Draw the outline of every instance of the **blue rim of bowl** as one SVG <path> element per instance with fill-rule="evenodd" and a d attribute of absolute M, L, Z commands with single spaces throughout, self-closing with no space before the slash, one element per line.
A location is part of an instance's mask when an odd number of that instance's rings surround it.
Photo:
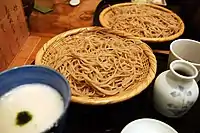
<path fill-rule="evenodd" d="M 11 68 L 3 71 L 1 73 L 0 71 L 0 76 L 8 72 L 15 71 L 13 70 L 24 68 L 33 68 L 31 67 L 39 68 L 43 68 L 49 70 L 53 72 L 60 77 L 61 77 L 61 78 L 65 83 L 67 87 L 68 85 L 69 90 L 68 88 L 69 93 L 69 97 L 67 98 L 67 102 L 65 106 L 64 111 L 60 116 L 54 124 L 53 122 L 53 125 L 48 129 L 42 132 L 43 133 L 47 132 L 49 130 L 54 127 L 54 125 L 58 122 L 64 117 L 66 112 L 67 112 L 67 107 L 68 109 L 71 99 L 71 92 L 68 80 L 61 74 L 55 70 L 49 67 L 44 66 L 40 65 L 23 65 L 25 66 L 20 66 Z"/>

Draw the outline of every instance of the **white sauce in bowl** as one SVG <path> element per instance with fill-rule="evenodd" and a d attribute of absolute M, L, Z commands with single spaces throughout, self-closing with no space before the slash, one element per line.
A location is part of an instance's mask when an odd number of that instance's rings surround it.
<path fill-rule="evenodd" d="M 45 131 L 53 126 L 57 121 L 62 114 L 64 110 L 64 104 L 62 96 L 53 88 L 47 85 L 35 83 L 36 84 L 27 84 L 19 86 L 15 88 L 1 97 L 0 100 L 0 133 L 40 133 Z M 28 114 L 28 119 L 27 117 Z"/>

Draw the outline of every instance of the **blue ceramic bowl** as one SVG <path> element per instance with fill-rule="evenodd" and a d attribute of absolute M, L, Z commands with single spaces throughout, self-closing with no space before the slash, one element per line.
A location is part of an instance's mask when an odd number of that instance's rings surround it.
<path fill-rule="evenodd" d="M 63 97 L 64 103 L 65 108 L 64 106 L 65 111 L 64 112 L 56 123 L 55 126 L 50 129 L 47 129 L 49 130 L 44 132 L 46 133 L 50 132 L 57 133 L 62 133 L 62 132 L 64 128 L 65 119 L 68 106 L 69 106 L 71 94 L 69 85 L 66 79 L 60 74 L 52 69 L 46 67 L 40 66 L 30 65 L 26 65 L 28 66 L 16 67 L 5 71 L 0 73 L 0 96 L 4 95 L 6 93 L 11 90 L 11 89 L 20 85 L 32 83 L 39 83 L 48 85 L 52 87 L 58 91 L 61 95 Z"/>

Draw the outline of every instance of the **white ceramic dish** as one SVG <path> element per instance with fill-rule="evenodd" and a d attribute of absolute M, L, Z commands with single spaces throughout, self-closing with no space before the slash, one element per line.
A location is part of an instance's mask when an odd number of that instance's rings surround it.
<path fill-rule="evenodd" d="M 198 82 L 199 80 L 200 82 L 200 55 L 199 57 L 200 49 L 200 42 L 194 40 L 188 39 L 177 39 L 179 40 L 175 40 L 171 43 L 170 48 L 170 52 L 168 62 L 168 68 L 170 64 L 170 63 L 175 60 L 183 60 L 187 61 L 191 63 L 196 67 L 199 72 L 199 73 L 195 80 Z"/>
<path fill-rule="evenodd" d="M 142 118 L 144 119 L 140 119 L 133 121 L 124 127 L 122 131 L 120 132 L 123 133 L 178 133 L 177 131 L 170 126 L 163 122 L 153 119 L 147 118 Z"/>

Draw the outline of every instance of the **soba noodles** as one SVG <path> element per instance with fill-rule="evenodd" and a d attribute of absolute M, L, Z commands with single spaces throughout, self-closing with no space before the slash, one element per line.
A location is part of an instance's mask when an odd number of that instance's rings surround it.
<path fill-rule="evenodd" d="M 168 37 L 177 33 L 181 28 L 181 24 L 175 16 L 171 13 L 144 4 L 133 4 L 135 5 L 130 5 L 118 7 L 110 7 L 112 8 L 111 12 L 108 12 L 107 16 L 108 24 L 111 28 L 117 30 L 124 31 L 133 35 L 137 37 L 158 38 Z"/>
<path fill-rule="evenodd" d="M 61 40 L 59 40 L 52 45 L 55 47 L 49 47 L 43 57 L 43 64 L 47 65 L 55 69 L 59 72 L 63 74 L 68 80 L 72 91 L 72 95 L 79 96 L 86 96 L 93 97 L 91 96 L 102 97 L 115 95 L 127 89 L 131 88 L 139 82 L 146 78 L 149 70 L 149 61 L 142 48 L 137 44 L 141 44 L 143 42 L 133 39 L 129 39 L 105 32 L 102 30 L 97 30 L 96 32 L 84 31 L 75 35 L 68 36 Z M 57 47 L 56 43 L 60 43 Z"/>

